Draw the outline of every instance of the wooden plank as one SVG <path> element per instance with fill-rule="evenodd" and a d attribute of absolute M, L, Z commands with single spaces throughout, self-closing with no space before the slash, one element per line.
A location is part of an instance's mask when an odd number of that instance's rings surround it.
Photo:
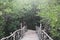
<path fill-rule="evenodd" d="M 23 38 L 20 40 L 39 40 L 38 35 L 37 36 L 36 31 L 32 30 L 28 30 L 25 34 Z"/>

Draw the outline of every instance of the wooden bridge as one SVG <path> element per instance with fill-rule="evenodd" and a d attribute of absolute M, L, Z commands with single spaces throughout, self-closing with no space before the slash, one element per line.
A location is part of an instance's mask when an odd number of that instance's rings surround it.
<path fill-rule="evenodd" d="M 26 26 L 23 26 L 23 28 L 21 24 L 21 28 L 22 29 L 19 29 L 12 33 L 10 36 L 6 37 L 5 37 L 1 39 L 0 40 L 22 40 L 20 39 L 24 38 L 24 33 L 28 32 L 26 31 L 28 30 Z M 39 40 L 53 40 L 45 31 L 40 28 L 42 28 L 42 24 L 40 24 L 40 27 L 36 26 L 36 30 L 35 30 Z"/>

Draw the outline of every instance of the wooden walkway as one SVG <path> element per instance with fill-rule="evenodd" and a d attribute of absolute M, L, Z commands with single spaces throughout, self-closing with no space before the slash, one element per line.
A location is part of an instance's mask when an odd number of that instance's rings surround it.
<path fill-rule="evenodd" d="M 38 36 L 36 32 L 37 31 L 32 30 L 28 30 L 25 34 L 23 38 L 20 40 L 39 40 Z"/>
<path fill-rule="evenodd" d="M 41 24 L 40 27 L 36 26 L 36 30 L 35 31 L 33 30 L 28 30 L 26 26 L 25 26 L 22 27 L 21 25 L 21 29 L 19 29 L 14 32 L 9 36 L 5 37 L 1 39 L 0 40 L 54 40 L 43 30 L 42 30 L 41 26 L 42 28 Z"/>

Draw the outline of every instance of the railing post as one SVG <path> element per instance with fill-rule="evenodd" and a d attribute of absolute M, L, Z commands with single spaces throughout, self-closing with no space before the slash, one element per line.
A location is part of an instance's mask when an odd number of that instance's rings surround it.
<path fill-rule="evenodd" d="M 39 39 L 40 40 L 42 40 L 42 28 L 41 30 L 42 24 L 40 24 L 39 28 L 37 25 L 36 27 L 36 31 L 38 35 Z"/>
<path fill-rule="evenodd" d="M 42 33 L 42 40 L 44 40 L 44 33 Z"/>
<path fill-rule="evenodd" d="M 15 33 L 13 36 L 13 40 L 15 40 Z"/>
<path fill-rule="evenodd" d="M 21 40 L 21 29 L 19 32 L 19 39 Z"/>
<path fill-rule="evenodd" d="M 22 30 L 21 31 L 21 37 L 23 37 L 22 34 L 23 33 Z M 23 27 L 21 22 L 21 30 L 23 28 Z"/>
<path fill-rule="evenodd" d="M 21 26 L 21 30 L 23 28 L 22 23 L 20 24 Z"/>
<path fill-rule="evenodd" d="M 40 30 L 39 28 L 40 34 L 40 40 L 42 40 L 42 39 L 41 36 L 42 38 L 42 34 L 41 30 L 42 24 L 40 24 Z"/>
<path fill-rule="evenodd" d="M 19 36 L 20 38 L 19 32 L 18 30 L 17 34 L 18 32 L 18 39 L 20 39 Z"/>

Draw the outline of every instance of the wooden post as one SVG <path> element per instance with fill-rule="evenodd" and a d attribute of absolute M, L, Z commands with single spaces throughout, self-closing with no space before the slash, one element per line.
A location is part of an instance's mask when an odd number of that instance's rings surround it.
<path fill-rule="evenodd" d="M 41 27 L 42 25 L 40 23 L 40 27 L 36 26 L 36 31 L 38 35 L 39 39 L 40 40 L 42 40 L 42 32 Z"/>
<path fill-rule="evenodd" d="M 21 30 L 23 27 L 22 26 L 22 22 L 20 25 L 21 25 Z"/>
<path fill-rule="evenodd" d="M 15 33 L 13 36 L 13 40 L 15 40 Z"/>
<path fill-rule="evenodd" d="M 40 30 L 39 28 L 40 34 L 40 40 L 42 40 L 41 35 L 42 37 L 42 33 L 41 30 L 42 32 L 41 27 L 42 25 L 40 23 Z"/>
<path fill-rule="evenodd" d="M 19 35 L 20 37 L 19 32 L 19 31 L 17 32 L 18 34 L 18 39 L 20 39 Z"/>
<path fill-rule="evenodd" d="M 22 36 L 23 38 L 22 34 L 23 32 L 22 31 L 24 30 L 21 30 L 21 38 Z M 21 22 L 21 29 L 23 28 L 22 25 L 23 26 Z"/>
<path fill-rule="evenodd" d="M 21 39 L 21 30 L 19 30 L 19 39 Z"/>
<path fill-rule="evenodd" d="M 38 32 L 38 27 L 36 26 L 35 25 L 36 29 L 37 34 Z"/>
<path fill-rule="evenodd" d="M 13 40 L 13 37 L 11 35 L 10 40 Z"/>

